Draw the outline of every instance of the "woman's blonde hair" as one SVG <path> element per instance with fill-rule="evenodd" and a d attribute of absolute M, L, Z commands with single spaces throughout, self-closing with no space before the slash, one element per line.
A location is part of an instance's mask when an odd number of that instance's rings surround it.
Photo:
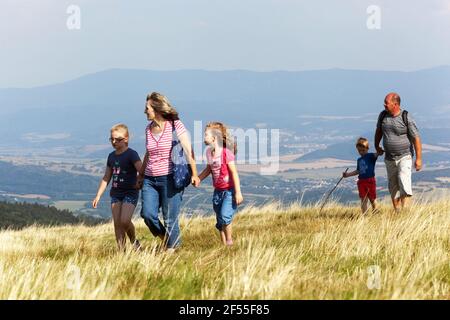
<path fill-rule="evenodd" d="M 220 122 L 211 122 L 206 125 L 205 130 L 210 129 L 211 129 L 213 135 L 222 141 L 222 146 L 223 148 L 227 148 L 231 151 L 236 155 L 237 153 L 237 144 L 234 138 L 230 134 L 228 129 L 227 126 Z"/>
<path fill-rule="evenodd" d="M 160 114 L 164 119 L 172 121 L 179 120 L 179 116 L 177 111 L 175 109 L 170 103 L 167 97 L 157 92 L 151 92 L 153 93 L 147 95 L 146 103 L 147 102 L 148 103 L 150 99 L 152 102 L 151 106 L 155 111 L 156 112 Z"/>
<path fill-rule="evenodd" d="M 364 138 L 365 137 L 362 137 L 358 138 L 358 139 L 356 143 L 356 147 L 359 148 L 357 147 L 369 149 L 369 143 L 368 139 Z"/>

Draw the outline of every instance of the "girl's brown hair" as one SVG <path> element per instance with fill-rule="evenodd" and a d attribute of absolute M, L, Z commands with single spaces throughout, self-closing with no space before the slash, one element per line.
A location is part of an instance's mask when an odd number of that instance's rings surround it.
<path fill-rule="evenodd" d="M 222 146 L 223 148 L 227 148 L 231 151 L 236 155 L 237 153 L 237 144 L 234 138 L 230 134 L 228 129 L 227 126 L 220 122 L 211 122 L 206 125 L 205 130 L 210 129 L 211 129 L 213 135 L 222 140 Z"/>
<path fill-rule="evenodd" d="M 146 102 L 148 103 L 150 99 L 152 101 L 151 105 L 155 112 L 159 113 L 164 119 L 171 121 L 179 120 L 179 116 L 178 113 L 174 107 L 172 106 L 167 97 L 157 92 L 151 92 L 153 93 L 147 95 Z"/>

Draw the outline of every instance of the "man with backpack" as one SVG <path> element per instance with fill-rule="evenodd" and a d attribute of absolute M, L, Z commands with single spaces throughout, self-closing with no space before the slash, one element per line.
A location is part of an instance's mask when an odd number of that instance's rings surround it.
<path fill-rule="evenodd" d="M 400 106 L 401 101 L 400 96 L 396 93 L 390 93 L 385 97 L 384 104 L 384 109 L 380 114 L 378 118 L 375 136 L 375 147 L 378 153 L 385 152 L 385 162 L 387 171 L 389 192 L 390 192 L 394 209 L 398 212 L 407 205 L 412 195 L 412 185 L 411 181 L 412 169 L 412 162 L 415 152 L 416 156 L 415 165 L 416 172 L 422 169 L 422 146 L 417 127 L 415 122 L 406 110 L 402 110 Z M 383 139 L 383 149 L 379 146 L 381 139 Z"/>

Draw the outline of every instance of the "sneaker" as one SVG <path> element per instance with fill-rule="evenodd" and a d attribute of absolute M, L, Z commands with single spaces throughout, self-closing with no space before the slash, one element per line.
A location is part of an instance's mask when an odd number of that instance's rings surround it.
<path fill-rule="evenodd" d="M 167 248 L 165 251 L 166 253 L 171 254 L 175 253 L 176 249 L 174 248 Z"/>

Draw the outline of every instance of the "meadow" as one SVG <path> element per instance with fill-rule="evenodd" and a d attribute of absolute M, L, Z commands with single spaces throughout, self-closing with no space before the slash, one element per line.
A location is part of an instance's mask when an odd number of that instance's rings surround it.
<path fill-rule="evenodd" d="M 112 223 L 90 227 L 86 226 L 30 227 L 19 231 L 7 230 L 0 232 L 0 299 L 450 299 L 450 201 L 445 199 L 434 203 L 416 203 L 409 209 L 399 214 L 392 213 L 389 204 L 384 204 L 379 213 L 361 214 L 358 207 L 347 207 L 333 203 L 320 213 L 317 206 L 285 206 L 278 204 L 247 208 L 239 212 L 234 221 L 235 244 L 231 247 L 223 247 L 215 230 L 213 217 L 181 217 L 183 247 L 172 255 L 159 250 L 158 240 L 152 237 L 141 219 L 135 220 L 138 236 L 144 248 L 140 251 L 117 252 Z"/>

